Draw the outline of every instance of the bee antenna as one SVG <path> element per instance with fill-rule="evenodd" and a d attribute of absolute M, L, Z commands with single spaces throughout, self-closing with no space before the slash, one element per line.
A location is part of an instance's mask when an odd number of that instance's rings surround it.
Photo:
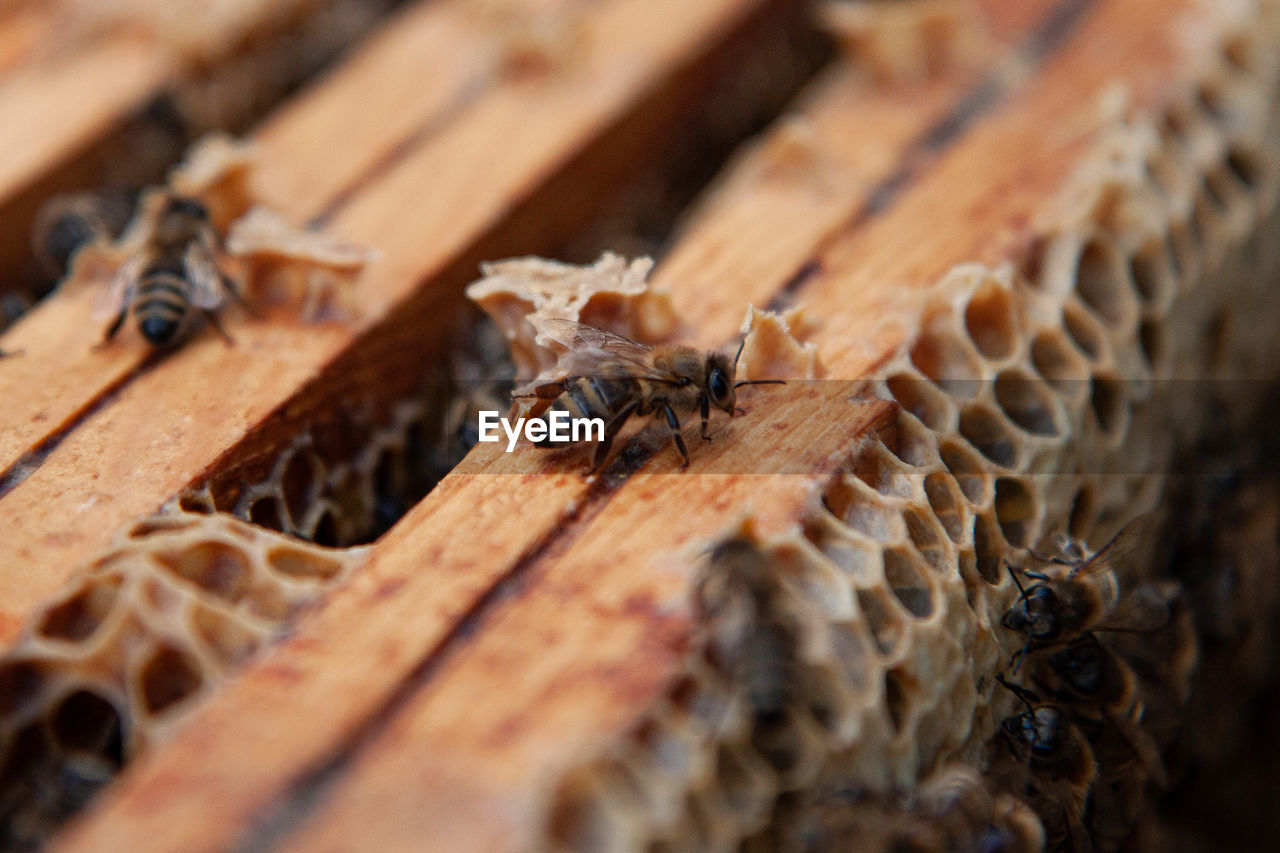
<path fill-rule="evenodd" d="M 785 380 L 778 380 L 746 380 L 737 382 L 734 387 L 736 388 L 748 385 L 777 384 L 786 384 Z"/>
<path fill-rule="evenodd" d="M 1029 653 L 1033 637 L 1032 633 L 1028 632 L 1027 640 L 1022 649 L 1015 653 L 1015 662 L 1012 671 L 1016 674 L 1019 670 L 1023 662 Z"/>
<path fill-rule="evenodd" d="M 1020 598 L 1026 598 L 1026 591 L 1018 577 L 1012 565 L 1006 560 L 1005 565 L 1008 572 L 1015 585 L 1018 589 L 1020 594 Z"/>
<path fill-rule="evenodd" d="M 745 335 L 741 340 L 733 361 L 733 365 L 735 372 L 742 352 L 745 346 Z"/>
<path fill-rule="evenodd" d="M 1029 713 L 1034 714 L 1034 707 L 1031 700 L 1038 700 L 1038 697 L 1022 686 L 1013 684 L 1006 680 L 1002 674 L 997 673 L 995 677 L 998 682 L 1017 697 L 1024 705 Z"/>

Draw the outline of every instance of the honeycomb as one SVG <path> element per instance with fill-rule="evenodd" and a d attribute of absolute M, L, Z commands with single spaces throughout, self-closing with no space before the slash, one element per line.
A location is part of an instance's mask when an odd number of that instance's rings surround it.
<path fill-rule="evenodd" d="M 827 0 L 818 9 L 820 23 L 856 61 L 863 72 L 877 82 L 894 85 L 919 83 L 949 68 L 973 62 L 989 44 L 989 38 L 983 29 L 973 6 L 960 0 Z"/>
<path fill-rule="evenodd" d="M 355 294 L 356 283 L 365 266 L 376 257 L 377 251 L 351 243 L 342 242 L 319 232 L 299 229 L 287 224 L 280 215 L 262 206 L 256 206 L 230 224 L 226 242 L 228 253 L 245 261 L 247 281 L 253 282 L 256 298 L 301 306 L 300 315 L 309 322 L 328 318 L 349 319 L 358 315 L 358 301 Z"/>
<path fill-rule="evenodd" d="M 80 572 L 72 583 L 31 617 L 16 645 L 0 659 L 0 822 L 5 831 L 0 843 L 7 849 L 31 849 L 118 772 L 122 765 L 149 745 L 164 739 L 193 707 L 215 690 L 218 683 L 285 627 L 295 613 L 363 561 L 364 549 L 331 550 L 299 542 L 224 515 L 202 515 L 178 512 L 158 515 L 134 525 Z"/>
<path fill-rule="evenodd" d="M 1276 358 L 1275 234 L 1277 37 L 1278 3 L 1208 8 L 1200 33 L 1219 49 L 1156 115 L 1134 110 L 1119 91 L 1102 99 L 1109 127 L 1056 202 L 1035 223 L 1035 246 L 1021 267 L 958 266 L 928 291 L 918 328 L 873 381 L 873 394 L 901 405 L 890 427 L 859 439 L 800 530 L 756 543 L 768 593 L 735 609 L 733 620 L 692 602 L 700 627 L 682 675 L 625 739 L 561 779 L 547 813 L 546 835 L 554 849 L 729 849 L 741 845 L 792 846 L 786 834 L 821 818 L 822 791 L 842 792 L 874 809 L 911 793 L 929 773 L 952 762 L 983 770 L 1010 750 L 998 733 L 1001 721 L 1019 712 L 1018 699 L 995 680 L 1021 646 L 1021 637 L 999 623 L 1019 593 L 1003 564 L 1057 531 L 1100 546 L 1127 521 L 1160 502 L 1177 448 L 1188 448 L 1209 424 L 1244 426 L 1270 389 L 1266 383 L 1219 380 L 1266 377 Z M 1169 627 L 1127 642 L 1154 672 L 1147 716 L 1135 713 L 1163 744 L 1181 717 L 1197 656 L 1190 615 L 1176 604 Z M 1132 830 L 1151 787 L 1141 774 L 1117 778 L 1101 750 L 1083 821 L 1097 849 L 1115 850 Z M 766 715 L 752 698 L 758 681 L 782 667 L 793 685 Z M 1118 569 L 1122 587 L 1162 576 L 1155 553 Z M 748 652 L 756 634 L 769 636 L 771 654 Z"/>
<path fill-rule="evenodd" d="M 752 380 L 782 377 L 805 379 L 818 379 L 825 373 L 817 346 L 802 340 L 813 327 L 800 306 L 779 313 L 771 311 L 761 311 L 753 307 L 749 308 L 740 329 L 744 343 L 738 357 L 736 378 L 740 380 Z"/>
<path fill-rule="evenodd" d="M 641 341 L 659 340 L 672 334 L 677 323 L 668 292 L 650 289 L 647 277 L 653 265 L 652 258 L 637 258 L 630 262 L 611 252 L 605 252 L 593 265 L 581 266 L 532 257 L 518 258 L 481 264 L 483 277 L 467 286 L 467 296 L 488 314 L 506 337 L 518 375 L 531 378 L 555 366 L 557 354 L 533 324 L 535 320 L 555 318 L 572 320 L 607 329 Z"/>
<path fill-rule="evenodd" d="M 252 144 L 221 133 L 210 133 L 195 141 L 186 152 L 184 159 L 170 170 L 167 184 L 176 193 L 201 199 L 208 209 L 215 228 L 224 234 L 233 221 L 247 212 L 253 203 L 251 181 L 256 152 Z"/>
<path fill-rule="evenodd" d="M 448 445 L 441 441 L 440 406 L 432 393 L 426 392 L 397 402 L 383 419 L 366 408 L 351 406 L 335 414 L 336 422 L 300 430 L 290 438 L 183 491 L 170 503 L 183 510 L 202 513 L 224 512 L 269 529 L 329 547 L 343 547 L 370 541 L 394 522 L 447 470 Z"/>

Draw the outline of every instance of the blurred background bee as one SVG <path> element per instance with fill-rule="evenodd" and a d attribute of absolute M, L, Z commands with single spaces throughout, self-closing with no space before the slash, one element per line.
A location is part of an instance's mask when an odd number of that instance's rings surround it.
<path fill-rule="evenodd" d="M 1044 831 L 1038 819 L 1027 805 L 1011 795 L 994 793 L 974 767 L 959 763 L 943 766 L 927 778 L 908 801 L 912 821 L 907 829 L 900 833 L 892 848 L 895 853 L 914 851 L 921 853 L 983 853 L 987 851 L 1005 851 L 1009 853 L 1030 853 L 1044 848 Z"/>
<path fill-rule="evenodd" d="M 1043 570 L 1007 567 L 1019 591 L 1018 598 L 1001 619 L 1002 626 L 1027 636 L 1019 658 L 1031 650 L 1069 642 L 1089 631 L 1121 630 L 1142 632 L 1156 630 L 1168 620 L 1169 589 L 1153 584 L 1144 584 L 1127 594 L 1122 594 L 1117 569 L 1127 568 L 1149 529 L 1152 516 L 1146 515 L 1132 521 L 1092 556 L 1086 556 L 1083 546 L 1077 540 L 1063 539 L 1058 554 L 1028 553 L 1047 567 Z M 1018 574 L 1034 583 L 1025 586 Z"/>
<path fill-rule="evenodd" d="M 1075 721 L 1084 728 L 1095 730 L 1090 739 L 1099 764 L 1116 773 L 1128 773 L 1138 770 L 1163 787 L 1167 781 L 1158 745 L 1142 727 L 1143 704 L 1135 674 L 1124 660 L 1090 633 L 1073 640 L 1067 648 L 1047 656 L 1037 669 L 1035 682 L 1048 690 L 1056 701 L 1067 705 Z"/>
<path fill-rule="evenodd" d="M 102 246 L 120 237 L 134 214 L 137 201 L 136 194 L 120 191 L 70 193 L 53 197 L 43 205 L 37 215 L 32 232 L 32 252 L 51 283 L 60 280 L 68 275 L 79 252 L 89 246 Z"/>
<path fill-rule="evenodd" d="M 200 201 L 159 190 L 143 203 L 141 212 L 120 241 L 130 250 L 103 298 L 94 305 L 95 320 L 115 314 L 99 346 L 107 345 L 117 334 L 132 308 L 140 333 L 155 347 L 177 344 L 192 331 L 198 310 L 228 343 L 232 341 L 219 322 L 216 313 L 228 296 L 245 305 L 232 279 L 218 266 L 219 238 L 210 221 L 209 212 Z"/>
<path fill-rule="evenodd" d="M 712 550 L 705 570 L 695 585 L 694 604 L 700 619 L 708 628 L 707 654 L 710 661 L 739 689 L 752 718 L 752 743 L 777 771 L 784 774 L 796 764 L 798 752 L 792 722 L 792 712 L 804 699 L 806 671 L 801 655 L 801 628 L 788 590 L 778 570 L 756 544 L 741 536 L 718 543 Z"/>
<path fill-rule="evenodd" d="M 776 822 L 746 850 L 847 851 L 853 850 L 882 853 L 1034 853 L 1045 848 L 1045 835 L 1038 818 L 1028 805 L 1010 794 L 994 791 L 973 766 L 952 762 L 931 773 L 913 792 L 887 793 L 842 786 L 815 795 L 784 797 Z"/>
<path fill-rule="evenodd" d="M 686 346 L 674 345 L 647 346 L 605 330 L 563 319 L 541 320 L 541 331 L 568 349 L 553 371 L 559 378 L 535 381 L 513 392 L 513 399 L 528 398 L 550 402 L 549 409 L 567 412 L 572 418 L 600 418 L 605 422 L 604 437 L 596 447 L 591 471 L 599 470 L 608 456 L 613 439 L 632 415 L 659 415 L 663 417 L 686 468 L 690 460 L 677 412 L 701 412 L 701 438 L 709 440 L 707 429 L 712 405 L 733 417 L 736 410 L 736 388 L 749 384 L 783 384 L 781 380 L 752 380 L 735 382 L 737 356 L 732 362 L 720 352 L 703 353 Z M 549 438 L 538 446 L 556 446 Z"/>

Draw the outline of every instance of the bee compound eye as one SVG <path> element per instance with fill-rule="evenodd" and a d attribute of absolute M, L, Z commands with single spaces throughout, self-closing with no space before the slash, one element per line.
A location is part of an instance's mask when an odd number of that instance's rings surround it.
<path fill-rule="evenodd" d="M 193 198 L 178 197 L 171 200 L 168 208 L 174 212 L 193 219 L 204 220 L 209 219 L 209 211 L 203 203 Z"/>
<path fill-rule="evenodd" d="M 713 398 L 717 400 L 722 400 L 727 397 L 729 390 L 728 381 L 723 371 L 718 368 L 712 370 L 709 382 L 709 390 Z"/>
<path fill-rule="evenodd" d="M 1061 722 L 1059 713 L 1054 708 L 1038 708 L 1029 724 L 1033 752 L 1040 755 L 1052 754 L 1058 748 L 1058 738 Z"/>

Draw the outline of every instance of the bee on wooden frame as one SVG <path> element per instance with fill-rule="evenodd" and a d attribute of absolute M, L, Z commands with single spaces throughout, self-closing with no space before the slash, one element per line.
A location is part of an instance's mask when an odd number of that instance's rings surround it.
<path fill-rule="evenodd" d="M 129 194 L 121 192 L 83 192 L 56 196 L 44 204 L 37 215 L 32 231 L 32 246 L 34 255 L 51 279 L 62 279 L 69 271 L 78 253 L 89 246 L 102 245 L 119 237 L 126 227 L 134 211 L 135 199 Z"/>
<path fill-rule="evenodd" d="M 161 347 L 177 343 L 190 332 L 198 310 L 227 342 L 232 341 L 219 322 L 216 313 L 229 296 L 247 308 L 233 281 L 217 264 L 218 239 L 205 206 L 197 200 L 164 192 L 152 210 L 144 211 L 142 230 L 131 253 L 117 271 L 104 299 L 94 306 L 95 319 L 115 314 L 99 346 L 105 346 L 119 332 L 131 308 L 143 336 L 154 346 Z"/>
<path fill-rule="evenodd" d="M 734 380 L 741 345 L 733 362 L 721 353 L 700 351 L 681 345 L 647 346 L 605 330 L 563 319 L 545 319 L 540 324 L 544 333 L 567 348 L 554 371 L 561 378 L 535 381 L 513 392 L 513 397 L 550 401 L 549 410 L 564 412 L 574 419 L 601 419 L 605 425 L 603 438 L 595 449 L 591 471 L 600 470 L 607 458 L 614 438 L 632 415 L 654 415 L 663 418 L 686 468 L 691 460 L 682 435 L 678 412 L 700 411 L 702 439 L 711 440 L 707 432 L 711 405 L 734 417 L 736 410 L 736 388 L 756 384 L 786 384 L 779 380 Z M 536 442 L 540 446 L 556 446 L 566 443 L 549 438 Z"/>
<path fill-rule="evenodd" d="M 1113 630 L 1143 632 L 1158 629 L 1168 620 L 1168 592 L 1153 584 L 1146 584 L 1127 594 L 1122 594 L 1116 569 L 1127 564 L 1142 541 L 1153 517 L 1147 515 L 1130 522 L 1092 556 L 1087 557 L 1079 541 L 1067 540 L 1060 548 L 1061 554 L 1048 555 L 1033 551 L 1028 553 L 1049 567 L 1041 572 L 1007 566 L 1019 592 L 1018 598 L 1001 619 L 1002 626 L 1026 635 L 1026 643 L 1018 658 L 1034 649 L 1066 643 L 1087 632 Z M 1034 583 L 1025 586 L 1018 574 Z"/>

